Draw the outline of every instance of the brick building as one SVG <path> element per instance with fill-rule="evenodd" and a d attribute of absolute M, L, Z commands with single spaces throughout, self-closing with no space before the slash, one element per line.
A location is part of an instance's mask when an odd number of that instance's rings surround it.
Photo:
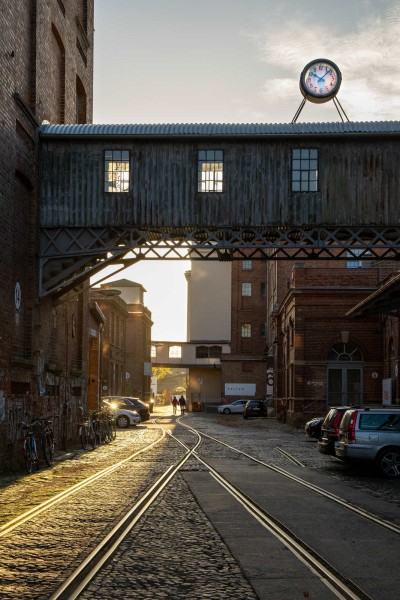
<path fill-rule="evenodd" d="M 379 315 L 373 314 L 361 320 L 351 319 L 347 314 L 352 308 L 377 289 L 381 282 L 391 271 L 390 263 L 363 262 L 356 266 L 352 261 L 303 263 L 270 263 L 268 269 L 268 312 L 269 320 L 268 343 L 268 365 L 274 369 L 274 391 L 276 406 L 282 403 L 286 406 L 288 419 L 297 422 L 325 412 L 328 405 L 352 403 L 380 403 L 382 398 L 382 380 L 384 376 L 384 353 L 382 320 Z"/>
<path fill-rule="evenodd" d="M 232 262 L 231 287 L 231 354 L 223 354 L 221 360 L 221 395 L 225 402 L 236 399 L 229 391 L 244 397 L 253 397 L 259 399 L 264 399 L 266 395 L 266 364 L 264 358 L 264 354 L 266 342 L 266 309 L 267 287 L 267 271 L 265 261 L 246 259 Z"/>
<path fill-rule="evenodd" d="M 151 329 L 152 325 L 151 312 L 144 305 L 144 295 L 146 291 L 142 285 L 126 279 L 122 279 L 103 284 L 91 291 L 92 300 L 96 302 L 105 318 L 104 328 L 102 334 L 101 361 L 99 372 L 101 395 L 128 395 L 140 398 L 144 400 L 149 400 L 151 395 Z M 95 372 L 96 368 L 90 370 Z"/>
<path fill-rule="evenodd" d="M 64 440 L 70 432 L 74 404 L 86 396 L 86 378 L 88 311 L 84 310 L 86 293 L 82 288 L 68 298 L 37 300 L 38 269 L 37 265 L 38 243 L 39 141 L 38 127 L 44 121 L 55 123 L 83 123 L 92 121 L 93 69 L 93 0 L 72 0 L 68 1 L 30 0 L 15 2 L 1 0 L 0 29 L 2 33 L 2 51 L 0 59 L 0 215 L 2 246 L 0 301 L 0 463 L 11 460 L 15 453 L 16 441 L 20 433 L 17 424 L 28 414 L 52 414 Z"/>

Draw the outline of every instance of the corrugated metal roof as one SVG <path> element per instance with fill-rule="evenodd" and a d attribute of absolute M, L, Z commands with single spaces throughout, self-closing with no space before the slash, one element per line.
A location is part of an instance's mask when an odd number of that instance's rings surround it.
<path fill-rule="evenodd" d="M 381 283 L 380 287 L 351 309 L 346 314 L 347 317 L 367 316 L 371 314 L 395 314 L 397 317 L 400 306 L 400 273 L 394 273 L 389 276 L 387 280 Z M 390 312 L 387 311 L 390 306 Z"/>
<path fill-rule="evenodd" d="M 400 121 L 376 121 L 374 122 L 349 122 L 270 124 L 216 124 L 212 123 L 188 124 L 81 124 L 69 125 L 43 124 L 40 128 L 41 137 L 60 136 L 85 136 L 137 136 L 146 137 L 193 136 L 270 136 L 331 134 L 335 135 L 346 134 L 400 134 Z"/>

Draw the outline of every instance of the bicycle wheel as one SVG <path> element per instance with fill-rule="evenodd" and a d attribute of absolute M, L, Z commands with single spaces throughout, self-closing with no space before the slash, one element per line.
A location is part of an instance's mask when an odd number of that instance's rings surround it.
<path fill-rule="evenodd" d="M 50 434 L 51 433 L 45 433 L 42 438 L 42 450 L 44 459 L 47 465 L 50 466 L 53 464 L 54 460 L 54 443 Z"/>
<path fill-rule="evenodd" d="M 112 441 L 111 434 L 111 430 L 110 425 L 107 420 L 103 424 L 103 439 L 104 443 L 109 443 Z"/>
<path fill-rule="evenodd" d="M 79 435 L 81 444 L 83 449 L 88 449 L 89 444 L 87 428 L 84 424 L 80 428 L 80 430 Z"/>
<path fill-rule="evenodd" d="M 96 435 L 94 430 L 92 426 L 89 426 L 87 436 L 88 434 L 88 439 L 92 449 L 95 449 L 97 446 Z"/>
<path fill-rule="evenodd" d="M 117 432 L 116 423 L 116 419 L 113 417 L 110 424 L 111 428 L 112 441 L 114 441 L 116 438 Z"/>
<path fill-rule="evenodd" d="M 31 442 L 30 438 L 28 438 L 24 440 L 23 454 L 24 454 L 24 462 L 27 473 L 30 474 L 32 473 L 34 461 L 34 457 L 31 446 Z"/>

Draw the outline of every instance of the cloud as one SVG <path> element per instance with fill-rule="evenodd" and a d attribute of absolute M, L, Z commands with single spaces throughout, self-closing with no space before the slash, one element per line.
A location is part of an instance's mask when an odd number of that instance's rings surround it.
<path fill-rule="evenodd" d="M 296 14 L 296 19 L 280 21 L 279 29 L 275 20 L 269 23 L 262 38 L 258 38 L 258 47 L 261 59 L 267 66 L 269 77 L 260 88 L 260 94 L 268 105 L 292 103 L 302 101 L 298 84 L 301 71 L 306 64 L 316 58 L 327 58 L 333 60 L 339 67 L 342 73 L 342 84 L 338 97 L 351 120 L 382 120 L 399 119 L 400 76 L 397 58 L 400 33 L 400 8 L 396 2 L 384 2 L 380 6 L 380 11 L 372 15 L 368 11 L 368 1 L 354 29 L 332 28 L 331 19 L 323 20 L 319 23 L 310 25 L 310 14 L 301 17 Z"/>

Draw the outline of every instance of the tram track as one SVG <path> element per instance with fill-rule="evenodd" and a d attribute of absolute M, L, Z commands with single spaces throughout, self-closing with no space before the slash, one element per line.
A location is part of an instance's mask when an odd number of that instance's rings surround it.
<path fill-rule="evenodd" d="M 49 509 L 64 501 L 72 495 L 75 494 L 84 488 L 109 475 L 120 468 L 125 464 L 133 460 L 142 454 L 148 451 L 163 440 L 166 434 L 163 429 L 160 438 L 149 444 L 125 458 L 103 469 L 66 489 L 36 506 L 21 514 L 1 526 L 0 527 L 0 538 L 5 537 L 17 528 Z"/>
<path fill-rule="evenodd" d="M 138 522 L 156 502 L 161 493 L 171 484 L 187 462 L 192 459 L 201 464 L 214 480 L 261 525 L 278 540 L 330 590 L 333 595 L 344 600 L 367 600 L 372 598 L 349 578 L 343 575 L 299 537 L 268 511 L 264 509 L 246 493 L 226 477 L 207 460 L 201 454 L 205 441 L 216 444 L 244 457 L 258 465 L 301 486 L 374 523 L 396 534 L 400 534 L 400 527 L 388 522 L 305 480 L 275 465 L 266 463 L 237 448 L 203 432 L 197 430 L 178 418 L 174 422 L 180 427 L 173 433 L 156 421 L 152 422 L 163 432 L 157 440 L 113 465 L 86 479 L 0 527 L 0 537 L 5 537 L 21 526 L 98 480 L 114 472 L 158 444 L 166 435 L 180 446 L 185 454 L 163 471 L 161 475 L 128 511 L 90 552 L 51 596 L 48 596 L 50 600 L 62 600 L 78 598 L 108 562 Z M 177 432 L 182 431 L 181 426 L 196 438 L 192 445 Z"/>
<path fill-rule="evenodd" d="M 256 463 L 295 482 L 309 490 L 314 492 L 328 499 L 346 509 L 394 533 L 400 535 L 400 526 L 390 522 L 360 507 L 355 505 L 325 489 L 309 482 L 302 478 L 289 472 L 282 468 L 272 464 L 262 461 L 247 453 L 203 432 L 199 432 L 185 423 L 181 423 L 181 425 L 194 431 L 204 437 L 239 454 Z M 276 449 L 295 464 L 304 467 L 302 463 L 278 447 Z"/>
<path fill-rule="evenodd" d="M 199 456 L 197 450 L 202 442 L 202 434 L 193 429 L 189 428 L 199 439 L 193 448 L 189 448 L 179 437 L 169 432 L 170 437 L 185 449 L 186 453 L 175 465 L 169 468 L 144 496 L 103 540 L 71 575 L 57 591 L 52 594 L 49 600 L 76 600 L 118 549 L 120 545 L 138 521 L 156 500 L 162 491 L 174 478 L 191 456 L 204 465 L 209 473 L 224 489 L 230 495 L 245 508 L 247 512 L 284 545 L 338 598 L 342 600 L 371 600 L 369 596 L 353 582 L 338 572 L 334 567 L 321 557 L 305 543 L 242 491 L 219 472 L 207 461 Z"/>

